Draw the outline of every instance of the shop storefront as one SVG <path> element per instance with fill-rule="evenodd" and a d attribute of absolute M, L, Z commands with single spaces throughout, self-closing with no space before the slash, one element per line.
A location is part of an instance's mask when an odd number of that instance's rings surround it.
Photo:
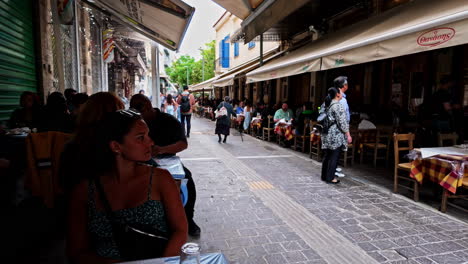
<path fill-rule="evenodd" d="M 36 42 L 35 35 L 36 30 L 34 20 L 34 6 L 33 1 L 27 0 L 11 1 L 6 2 L 2 1 L 0 4 L 0 99 L 0 121 L 8 120 L 13 110 L 18 106 L 21 93 L 26 91 L 37 92 L 38 83 L 37 78 L 36 58 L 35 47 Z"/>

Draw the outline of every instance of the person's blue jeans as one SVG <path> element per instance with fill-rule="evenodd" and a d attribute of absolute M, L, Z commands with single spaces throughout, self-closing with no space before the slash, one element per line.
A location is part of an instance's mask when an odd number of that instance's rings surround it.
<path fill-rule="evenodd" d="M 181 120 L 182 128 L 183 126 L 185 133 L 186 131 L 186 135 L 188 138 L 190 134 L 191 124 L 191 114 L 186 115 L 182 114 L 181 116 Z M 187 124 L 186 126 L 184 125 Z"/>

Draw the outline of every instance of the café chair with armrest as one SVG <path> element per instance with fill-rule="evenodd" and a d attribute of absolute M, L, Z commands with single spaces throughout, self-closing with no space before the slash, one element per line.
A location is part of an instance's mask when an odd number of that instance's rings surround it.
<path fill-rule="evenodd" d="M 268 118 L 267 127 L 263 127 L 262 130 L 262 140 L 265 140 L 266 137 L 267 141 L 271 141 L 272 138 L 275 137 L 274 132 L 273 124 L 274 124 L 273 120 L 273 116 L 270 115 L 266 118 Z"/>
<path fill-rule="evenodd" d="M 439 147 L 450 146 L 456 145 L 457 139 L 458 139 L 458 135 L 455 132 L 451 133 L 439 133 L 441 132 L 437 133 L 437 137 L 438 145 Z M 448 145 L 443 143 L 447 143 L 448 141 Z"/>
<path fill-rule="evenodd" d="M 400 159 L 399 159 L 401 151 L 408 151 L 413 150 L 413 142 L 415 137 L 413 133 L 405 134 L 399 134 L 393 133 L 394 147 L 394 162 L 395 160 L 394 167 L 394 192 L 397 193 L 399 186 L 406 189 L 412 190 L 414 193 L 413 197 L 414 201 L 419 201 L 419 185 L 417 181 L 409 176 L 411 169 L 411 162 L 405 163 L 400 163 Z M 399 180 L 404 180 L 412 183 L 413 187 L 408 186 L 399 184 Z M 404 171 L 404 175 L 399 174 L 400 171 Z M 404 144 L 407 146 L 402 146 L 399 144 Z"/>

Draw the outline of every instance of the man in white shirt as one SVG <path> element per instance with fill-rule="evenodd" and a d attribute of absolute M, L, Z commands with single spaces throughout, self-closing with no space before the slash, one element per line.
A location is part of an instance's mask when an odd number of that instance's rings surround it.
<path fill-rule="evenodd" d="M 345 111 L 348 124 L 350 123 L 350 112 L 346 97 L 346 93 L 344 93 L 348 90 L 348 86 L 347 77 L 345 76 L 340 76 L 334 79 L 334 84 L 335 88 L 339 89 L 342 96 L 340 103 L 343 107 Z M 342 169 L 341 168 L 337 168 L 337 172 L 334 174 L 340 177 L 344 177 L 346 175 L 340 171 L 342 171 Z"/>
<path fill-rule="evenodd" d="M 342 94 L 342 98 L 340 101 L 345 110 L 346 115 L 348 123 L 350 122 L 350 113 L 349 106 L 347 102 L 346 95 L 346 91 L 348 90 L 348 86 L 347 77 L 345 76 L 340 76 L 334 79 L 334 86 L 339 89 L 340 89 L 340 93 Z"/>

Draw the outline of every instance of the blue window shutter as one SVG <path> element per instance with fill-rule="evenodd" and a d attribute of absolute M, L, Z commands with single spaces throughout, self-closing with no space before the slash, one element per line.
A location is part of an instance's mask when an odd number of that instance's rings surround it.
<path fill-rule="evenodd" d="M 252 41 L 248 43 L 248 48 L 250 49 L 254 47 L 255 47 L 255 43 L 256 42 Z"/>
<path fill-rule="evenodd" d="M 220 40 L 219 47 L 219 65 L 222 66 L 223 64 L 222 65 L 223 59 L 223 53 L 224 55 L 223 51 L 224 45 L 223 46 L 224 40 L 222 40 L 221 42 Z"/>
<path fill-rule="evenodd" d="M 229 46 L 230 46 L 229 42 L 225 41 L 223 41 L 224 46 L 223 47 L 223 59 L 224 57 L 223 63 L 223 67 L 225 68 L 229 68 L 229 59 L 230 51 Z"/>
<path fill-rule="evenodd" d="M 234 44 L 234 56 L 237 56 L 235 57 L 239 56 L 239 43 L 237 42 L 235 43 Z"/>

